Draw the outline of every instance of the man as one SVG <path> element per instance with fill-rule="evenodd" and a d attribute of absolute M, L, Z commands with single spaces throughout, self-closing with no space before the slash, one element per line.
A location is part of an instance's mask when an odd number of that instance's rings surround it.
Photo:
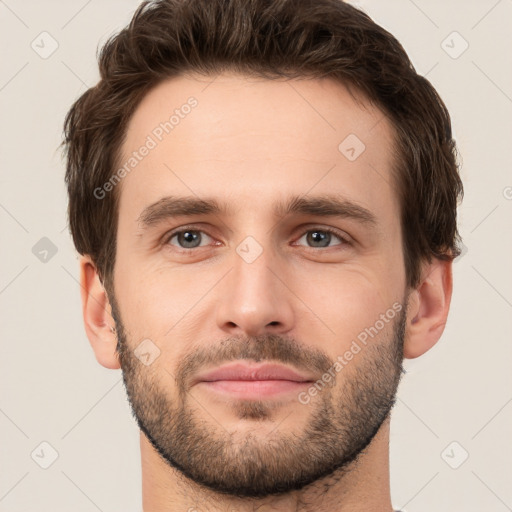
<path fill-rule="evenodd" d="M 452 291 L 451 261 L 459 254 L 456 207 L 462 192 L 448 112 L 430 83 L 416 73 L 399 42 L 360 11 L 338 0 L 162 0 L 142 3 L 128 27 L 105 43 L 99 59 L 101 81 L 75 101 L 65 121 L 70 227 L 80 260 L 84 325 L 98 362 L 109 369 L 122 368 L 126 390 L 140 430 L 144 511 L 297 511 L 392 512 L 389 485 L 389 423 L 404 359 L 421 356 L 439 340 L 446 323 Z"/>

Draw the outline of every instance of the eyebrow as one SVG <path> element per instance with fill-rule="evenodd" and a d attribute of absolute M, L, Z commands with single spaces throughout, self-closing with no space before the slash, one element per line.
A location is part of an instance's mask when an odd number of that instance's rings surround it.
<path fill-rule="evenodd" d="M 274 208 L 274 215 L 280 217 L 291 215 L 304 215 L 350 219 L 371 227 L 377 225 L 377 219 L 374 213 L 354 201 L 331 194 L 326 194 L 318 196 L 292 196 L 286 201 L 279 201 Z M 138 222 L 142 228 L 148 228 L 164 220 L 180 217 L 190 217 L 200 215 L 224 215 L 231 216 L 235 213 L 229 205 L 214 198 L 201 198 L 190 196 L 167 196 L 150 205 L 143 210 L 138 218 Z"/>

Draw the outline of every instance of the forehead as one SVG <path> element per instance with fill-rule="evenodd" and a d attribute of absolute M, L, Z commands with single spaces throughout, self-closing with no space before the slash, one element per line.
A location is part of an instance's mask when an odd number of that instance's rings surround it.
<path fill-rule="evenodd" d="M 377 210 L 376 215 L 398 216 L 396 196 L 391 173 L 392 159 L 393 129 L 384 114 L 356 92 L 331 79 L 275 80 L 249 78 L 231 72 L 213 76 L 184 75 L 164 81 L 154 88 L 144 97 L 130 120 L 122 148 L 120 166 L 126 170 L 120 185 L 120 216 L 125 212 L 133 219 L 148 205 L 168 195 L 190 195 L 215 197 L 254 209 L 273 204 L 283 195 L 303 195 L 312 192 L 336 192 Z"/>

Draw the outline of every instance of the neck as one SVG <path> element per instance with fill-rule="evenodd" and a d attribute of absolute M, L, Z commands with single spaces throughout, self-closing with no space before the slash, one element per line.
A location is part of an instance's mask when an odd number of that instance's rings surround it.
<path fill-rule="evenodd" d="M 143 512 L 255 512 L 292 512 L 392 512 L 389 482 L 389 417 L 383 424 L 370 444 L 351 465 L 350 469 L 339 475 L 334 474 L 300 490 L 281 495 L 255 499 L 241 498 L 219 494 L 197 484 L 172 467 L 158 454 L 142 432 L 140 434 L 142 474 Z"/>

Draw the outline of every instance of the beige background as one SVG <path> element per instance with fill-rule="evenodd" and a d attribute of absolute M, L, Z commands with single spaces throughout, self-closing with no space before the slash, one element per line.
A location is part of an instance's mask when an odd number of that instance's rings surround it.
<path fill-rule="evenodd" d="M 0 271 L 1 346 L 0 351 L 0 511 L 140 512 L 141 500 L 138 431 L 127 404 L 119 370 L 111 371 L 97 365 L 83 330 L 78 280 L 78 261 L 66 227 L 66 193 L 63 180 L 64 166 L 58 151 L 64 115 L 74 100 L 98 79 L 95 56 L 97 45 L 129 21 L 139 0 L 74 0 L 70 1 L 0 0 L 2 66 L 0 70 L 0 221 L 2 237 Z M 421 359 L 410 362 L 393 415 L 391 443 L 391 477 L 393 505 L 407 512 L 498 512 L 512 510 L 511 462 L 512 390 L 511 362 L 512 294 L 512 132 L 511 0 L 436 1 L 418 0 L 363 0 L 356 3 L 401 41 L 418 71 L 431 81 L 448 105 L 462 157 L 466 198 L 460 210 L 460 228 L 468 251 L 455 264 L 455 287 L 450 318 L 441 342 Z M 53 449 L 59 456 L 46 470 L 40 466 L 52 462 Z"/>

